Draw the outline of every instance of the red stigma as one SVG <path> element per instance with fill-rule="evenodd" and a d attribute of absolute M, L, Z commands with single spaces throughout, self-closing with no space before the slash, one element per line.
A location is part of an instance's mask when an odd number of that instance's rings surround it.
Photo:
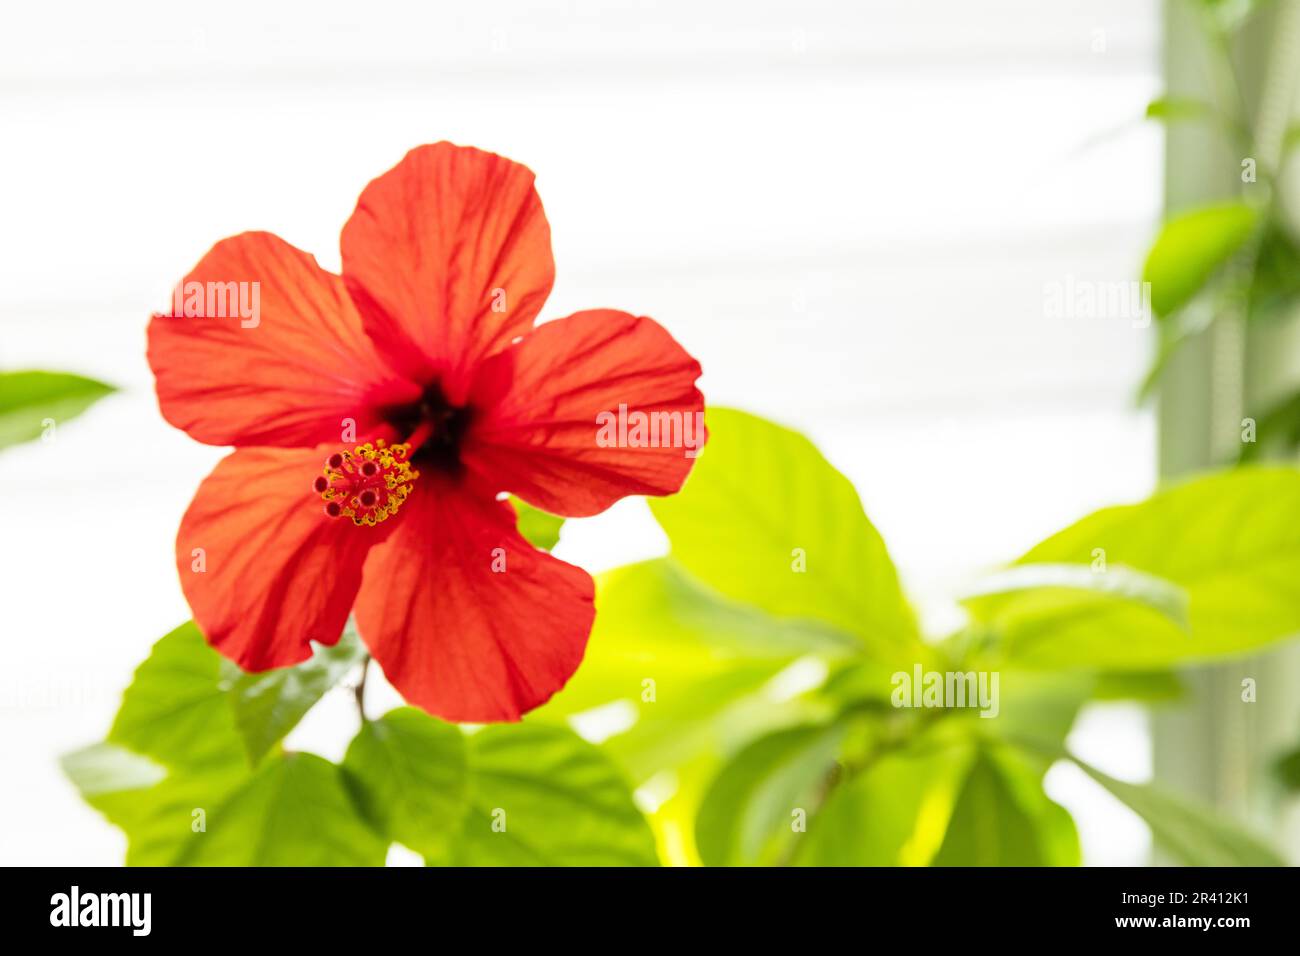
<path fill-rule="evenodd" d="M 389 446 L 382 440 L 356 446 L 352 451 L 336 452 L 326 459 L 324 473 L 314 479 L 312 487 L 326 501 L 325 512 L 329 517 L 350 517 L 356 525 L 373 526 L 393 515 L 413 489 L 413 482 L 420 473 L 411 469 L 409 461 L 410 447 L 407 443 Z"/>

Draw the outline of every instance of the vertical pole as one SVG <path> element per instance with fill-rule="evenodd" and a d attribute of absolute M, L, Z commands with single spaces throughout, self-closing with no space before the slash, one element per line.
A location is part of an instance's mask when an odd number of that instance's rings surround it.
<path fill-rule="evenodd" d="M 1300 847 L 1300 820 L 1281 819 L 1281 803 L 1269 767 L 1279 750 L 1300 737 L 1300 647 L 1288 647 L 1219 665 L 1189 669 L 1182 675 L 1189 694 L 1180 705 L 1158 709 L 1152 715 L 1154 777 L 1165 789 L 1200 800 L 1265 835 L 1275 835 L 1294 857 Z M 1162 478 L 1173 479 L 1231 461 L 1239 451 L 1243 416 L 1300 385 L 1300 334 L 1293 316 L 1268 326 L 1247 324 L 1243 303 L 1229 304 L 1219 311 L 1212 326 L 1184 346 L 1168 365 L 1158 394 L 1159 467 Z M 1292 112 L 1295 52 L 1289 39 L 1300 22 L 1299 0 L 1279 0 L 1238 36 L 1236 54 L 1244 109 L 1259 150 L 1273 153 L 1256 161 L 1277 160 Z M 1200 123 L 1174 123 L 1167 128 L 1164 200 L 1168 214 L 1242 194 L 1241 155 L 1223 130 Z M 1168 95 L 1216 103 L 1216 51 L 1205 35 L 1195 2 L 1165 0 L 1163 65 Z M 1255 702 L 1242 700 L 1245 679 L 1255 681 Z"/>

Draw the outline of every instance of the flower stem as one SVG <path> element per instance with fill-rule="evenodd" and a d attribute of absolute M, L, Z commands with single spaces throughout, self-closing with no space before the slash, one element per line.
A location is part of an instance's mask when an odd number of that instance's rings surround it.
<path fill-rule="evenodd" d="M 355 688 L 354 693 L 357 710 L 360 719 L 363 724 L 368 720 L 365 710 L 364 701 L 365 689 L 369 666 L 371 659 L 367 654 L 363 659 L 361 665 L 361 673 Z"/>

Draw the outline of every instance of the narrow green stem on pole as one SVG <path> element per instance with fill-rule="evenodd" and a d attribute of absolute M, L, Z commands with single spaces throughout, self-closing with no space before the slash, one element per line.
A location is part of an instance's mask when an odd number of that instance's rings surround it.
<path fill-rule="evenodd" d="M 369 666 L 371 659 L 369 655 L 366 655 L 361 662 L 361 673 L 355 688 L 354 694 L 358 714 L 363 725 L 367 720 L 364 704 L 364 696 Z"/>

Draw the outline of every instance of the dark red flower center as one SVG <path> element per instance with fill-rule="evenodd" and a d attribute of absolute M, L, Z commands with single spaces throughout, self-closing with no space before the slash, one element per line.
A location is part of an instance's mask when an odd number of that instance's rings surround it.
<path fill-rule="evenodd" d="M 451 405 L 437 383 L 425 388 L 418 401 L 385 410 L 384 418 L 393 429 L 407 440 L 390 446 L 382 439 L 333 453 L 325 462 L 323 473 L 314 479 L 311 488 L 325 500 L 325 514 L 332 518 L 349 517 L 358 525 L 374 526 L 394 514 L 413 490 L 420 473 L 414 466 L 450 474 L 457 474 L 462 467 L 460 455 L 462 441 L 472 418 L 471 407 Z"/>
<path fill-rule="evenodd" d="M 394 429 L 412 448 L 412 462 L 423 468 L 456 475 L 461 469 L 461 446 L 473 418 L 473 408 L 453 405 L 446 397 L 440 385 L 435 382 L 425 387 L 420 399 L 412 403 L 387 409 L 384 417 Z"/>

